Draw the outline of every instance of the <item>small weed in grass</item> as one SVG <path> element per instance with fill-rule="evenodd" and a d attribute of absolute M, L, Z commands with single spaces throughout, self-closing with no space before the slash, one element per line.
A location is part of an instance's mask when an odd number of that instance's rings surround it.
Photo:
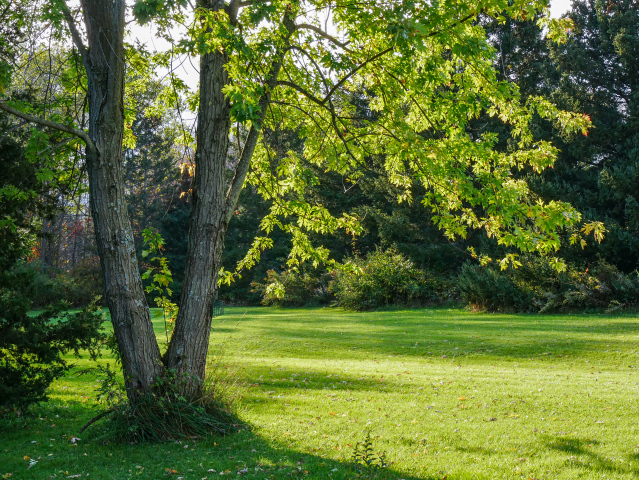
<path fill-rule="evenodd" d="M 379 478 L 379 471 L 388 467 L 389 465 L 386 460 L 386 454 L 383 452 L 376 452 L 373 446 L 370 430 L 369 429 L 364 440 L 356 443 L 352 457 L 354 465 L 354 478 L 360 479 Z"/>

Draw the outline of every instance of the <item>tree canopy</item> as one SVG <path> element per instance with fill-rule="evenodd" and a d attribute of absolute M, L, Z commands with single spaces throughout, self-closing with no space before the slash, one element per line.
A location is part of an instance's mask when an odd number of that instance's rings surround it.
<path fill-rule="evenodd" d="M 502 20 L 534 18 L 542 2 L 508 2 L 444 4 L 423 2 L 360 2 L 356 4 L 324 2 L 258 2 L 239 7 L 232 2 L 222 9 L 197 10 L 188 37 L 175 41 L 176 51 L 185 53 L 224 52 L 229 81 L 223 89 L 231 103 L 231 124 L 248 129 L 247 145 L 261 130 L 292 129 L 304 140 L 304 151 L 278 157 L 263 136 L 256 144 L 247 179 L 266 199 L 278 199 L 261 225 L 267 234 L 277 227 L 287 230 L 293 240 L 292 264 L 301 259 L 325 260 L 327 251 L 310 247 L 304 231 L 331 231 L 339 227 L 357 231 L 358 218 L 331 214 L 323 205 L 309 205 L 300 194 L 319 180 L 309 168 L 300 168 L 300 154 L 313 163 L 343 176 L 347 184 L 354 184 L 370 170 L 372 158 L 380 158 L 392 183 L 401 189 L 398 201 L 411 201 L 411 188 L 418 183 L 428 188 L 422 202 L 436 213 L 435 219 L 450 237 L 465 236 L 469 228 L 483 228 L 502 243 L 527 251 L 552 252 L 560 245 L 554 229 L 579 221 L 579 214 L 565 203 L 532 201 L 525 181 L 514 178 L 511 172 L 530 166 L 538 172 L 553 164 L 557 151 L 548 141 L 534 140 L 529 128 L 533 115 L 553 120 L 565 134 L 586 133 L 588 118 L 559 111 L 543 98 L 530 96 L 523 102 L 516 86 L 498 78 L 494 68 L 495 48 L 488 44 L 485 30 L 475 21 L 480 13 Z M 495 151 L 496 138 L 493 134 L 474 135 L 467 133 L 469 122 L 485 113 L 508 125 L 511 139 L 508 151 Z M 184 18 L 179 3 L 138 2 L 134 9 L 139 20 Z M 267 235 L 256 240 L 252 254 L 272 244 Z M 549 25 L 552 33 L 567 26 L 541 18 L 539 23 Z"/>

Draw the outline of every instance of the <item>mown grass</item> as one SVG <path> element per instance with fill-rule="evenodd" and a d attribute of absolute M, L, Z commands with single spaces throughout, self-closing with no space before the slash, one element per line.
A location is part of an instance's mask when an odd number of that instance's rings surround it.
<path fill-rule="evenodd" d="M 484 315 L 461 310 L 439 309 L 352 313 L 334 309 L 229 308 L 223 317 L 215 318 L 210 352 L 224 351 L 222 366 L 246 382 L 238 416 L 248 425 L 232 436 L 137 446 L 98 442 L 99 427 L 78 435 L 79 429 L 94 415 L 95 377 L 70 375 L 52 385 L 51 402 L 34 408 L 32 416 L 0 421 L 0 475 L 12 473 L 12 478 L 156 479 L 273 478 L 351 479 L 356 478 L 433 479 L 636 479 L 639 475 L 638 401 L 639 325 L 636 315 Z M 353 447 L 370 431 L 374 450 L 385 453 L 390 466 L 380 471 L 357 471 L 353 464 Z M 161 316 L 156 323 L 158 338 L 163 339 Z M 80 360 L 76 371 L 90 365 Z M 73 435 L 83 440 L 71 443 Z"/>

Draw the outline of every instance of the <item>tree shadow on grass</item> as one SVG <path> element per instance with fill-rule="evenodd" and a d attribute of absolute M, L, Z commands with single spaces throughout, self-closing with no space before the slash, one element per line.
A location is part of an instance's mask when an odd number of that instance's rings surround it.
<path fill-rule="evenodd" d="M 466 446 L 458 445 L 453 448 L 458 451 L 467 454 L 471 454 L 480 455 L 488 457 L 495 455 L 498 452 L 494 449 L 488 448 L 484 446 L 475 447 L 471 446 Z"/>
<path fill-rule="evenodd" d="M 351 448 L 342 450 L 337 458 L 329 440 L 311 451 L 292 439 L 289 444 L 284 438 L 276 440 L 264 439 L 259 433 L 247 426 L 239 426 L 236 432 L 224 437 L 213 436 L 155 443 L 127 444 L 103 441 L 98 425 L 84 432 L 80 440 L 69 432 L 77 432 L 90 413 L 88 409 L 77 407 L 56 419 L 59 423 L 45 432 L 35 418 L 21 420 L 28 433 L 16 431 L 9 432 L 0 425 L 0 431 L 9 440 L 3 453 L 8 461 L 2 461 L 1 474 L 11 473 L 13 478 L 88 478 L 101 480 L 150 479 L 210 480 L 214 478 L 277 479 L 349 480 L 360 479 L 395 480 L 436 480 L 442 476 L 414 476 L 403 473 L 390 465 L 384 468 L 368 469 L 356 464 Z M 54 411 L 61 412 L 60 408 L 49 410 L 45 407 L 38 413 L 49 416 Z M 29 459 L 36 460 L 29 469 Z"/>
<path fill-rule="evenodd" d="M 635 478 L 639 478 L 639 469 L 622 462 L 616 462 L 608 458 L 593 451 L 600 442 L 593 440 L 575 437 L 552 437 L 548 436 L 543 440 L 548 449 L 562 452 L 569 456 L 565 460 L 567 466 L 573 466 L 579 468 L 587 468 L 594 471 L 633 474 Z"/>

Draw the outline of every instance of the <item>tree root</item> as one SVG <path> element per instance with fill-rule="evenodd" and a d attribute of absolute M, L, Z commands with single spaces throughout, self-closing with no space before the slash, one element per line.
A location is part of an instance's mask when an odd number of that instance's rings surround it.
<path fill-rule="evenodd" d="M 94 417 L 86 424 L 82 427 L 79 433 L 81 433 L 91 425 L 100 419 L 108 415 L 109 414 L 114 412 L 114 409 L 110 409 L 106 411 L 101 413 Z"/>

